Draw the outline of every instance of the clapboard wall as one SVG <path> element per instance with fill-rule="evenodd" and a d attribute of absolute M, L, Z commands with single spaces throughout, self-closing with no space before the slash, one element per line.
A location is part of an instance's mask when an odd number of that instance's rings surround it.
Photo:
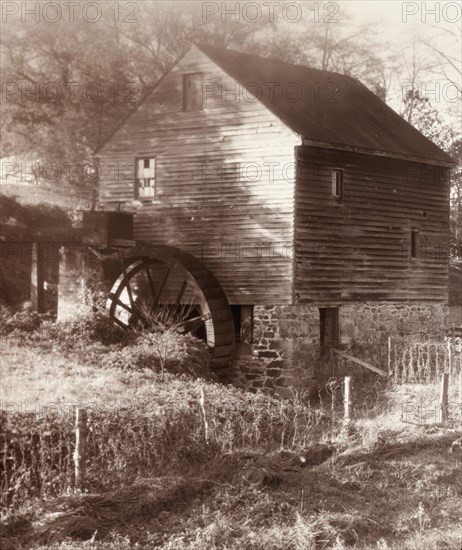
<path fill-rule="evenodd" d="M 101 168 L 100 203 L 106 209 L 120 208 L 124 211 L 134 212 L 134 238 L 140 241 L 177 246 L 203 260 L 221 283 L 232 304 L 291 304 L 293 291 L 294 179 L 294 147 L 302 141 L 267 109 L 196 48 L 193 48 L 160 83 L 148 98 L 98 153 Z M 152 200 L 134 201 L 135 157 L 156 157 L 156 197 Z M 200 112 L 183 112 L 183 74 L 196 72 L 204 73 L 204 110 Z"/>
<path fill-rule="evenodd" d="M 446 168 L 407 161 L 349 152 L 303 146 L 297 148 L 298 168 L 295 199 L 295 278 L 294 289 L 298 302 L 334 305 L 351 302 L 384 301 L 447 302 L 449 207 L 449 173 Z M 338 201 L 332 194 L 331 170 L 336 168 L 344 171 L 344 201 Z M 419 250 L 416 258 L 411 258 L 411 229 L 418 229 Z"/>

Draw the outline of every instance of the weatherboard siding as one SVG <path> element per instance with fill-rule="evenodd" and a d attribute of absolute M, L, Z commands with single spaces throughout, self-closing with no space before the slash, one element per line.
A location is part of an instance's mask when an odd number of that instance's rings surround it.
<path fill-rule="evenodd" d="M 349 302 L 385 301 L 446 302 L 448 269 L 447 252 L 449 225 L 448 197 L 449 193 L 448 172 L 445 168 L 386 158 L 310 147 L 300 147 L 297 154 L 299 166 L 296 189 L 295 236 L 295 274 L 294 291 L 300 303 L 311 303 L 336 305 Z M 331 168 L 344 169 L 344 203 L 340 203 L 332 196 Z M 411 228 L 419 228 L 420 252 L 417 258 L 410 258 Z"/>
<path fill-rule="evenodd" d="M 113 209 L 119 204 L 123 211 L 134 211 L 134 238 L 140 241 L 177 246 L 203 260 L 220 282 L 232 304 L 286 304 L 292 301 L 293 266 L 292 257 L 294 205 L 294 148 L 301 140 L 274 115 L 197 49 L 193 48 L 161 82 L 151 95 L 98 153 L 101 169 L 100 202 L 104 209 Z M 150 201 L 134 202 L 134 169 L 136 157 L 156 157 L 156 198 Z M 204 72 L 204 112 L 183 112 L 183 74 Z"/>

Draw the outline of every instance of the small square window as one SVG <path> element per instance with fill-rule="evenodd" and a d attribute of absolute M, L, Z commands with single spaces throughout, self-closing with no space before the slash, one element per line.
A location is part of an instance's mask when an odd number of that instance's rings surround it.
<path fill-rule="evenodd" d="M 142 158 L 136 160 L 135 194 L 135 198 L 153 198 L 155 195 L 155 158 Z"/>
<path fill-rule="evenodd" d="M 188 112 L 199 111 L 203 111 L 203 73 L 192 73 L 183 75 L 183 111 Z"/>
<path fill-rule="evenodd" d="M 332 196 L 336 198 L 339 202 L 343 200 L 343 170 L 333 169 L 332 172 Z"/>

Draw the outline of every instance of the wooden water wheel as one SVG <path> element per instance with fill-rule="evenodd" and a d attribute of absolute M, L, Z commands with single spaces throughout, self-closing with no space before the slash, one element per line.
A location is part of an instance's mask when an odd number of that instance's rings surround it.
<path fill-rule="evenodd" d="M 171 247 L 132 248 L 121 264 L 121 273 L 113 285 L 109 294 L 106 306 L 109 313 L 116 323 L 123 327 L 128 327 L 137 324 L 149 323 L 151 327 L 155 324 L 164 327 L 172 326 L 180 332 L 188 332 L 205 341 L 212 352 L 214 369 L 228 366 L 233 359 L 235 341 L 233 320 L 230 306 L 224 292 L 216 279 L 204 264 L 191 255 Z"/>

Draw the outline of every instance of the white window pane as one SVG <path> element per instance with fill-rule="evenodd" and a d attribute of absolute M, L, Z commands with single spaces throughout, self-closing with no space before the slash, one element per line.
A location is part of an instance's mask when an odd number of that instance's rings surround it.
<path fill-rule="evenodd" d="M 336 194 L 337 186 L 337 174 L 335 170 L 333 170 L 332 173 L 332 193 L 335 197 Z"/>
<path fill-rule="evenodd" d="M 136 178 L 136 193 L 139 198 L 155 197 L 155 157 L 136 159 L 136 171 L 137 169 Z"/>

